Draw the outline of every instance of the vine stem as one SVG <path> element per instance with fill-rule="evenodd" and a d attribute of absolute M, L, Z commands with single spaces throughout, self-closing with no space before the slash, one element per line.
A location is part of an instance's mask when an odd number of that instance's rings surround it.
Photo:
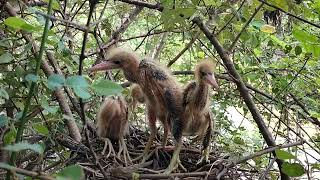
<path fill-rule="evenodd" d="M 26 118 L 28 110 L 30 106 L 32 97 L 34 93 L 36 86 L 36 82 L 32 82 L 30 87 L 26 102 L 23 110 L 22 116 L 20 119 L 16 136 L 15 143 L 19 143 L 22 139 L 23 132 L 25 128 L 25 125 L 27 121 L 27 118 Z M 36 66 L 35 75 L 38 76 L 40 69 L 42 59 L 45 49 L 45 45 L 47 40 L 49 29 L 49 18 L 46 18 L 45 25 L 42 37 L 41 44 L 38 56 L 36 60 Z M 13 152 L 10 159 L 10 164 L 14 165 L 16 158 L 16 152 Z M 49 3 L 48 8 L 47 15 L 50 15 L 52 11 L 52 4 L 53 0 L 50 0 Z M 8 173 L 9 174 L 10 174 L 9 170 Z"/>

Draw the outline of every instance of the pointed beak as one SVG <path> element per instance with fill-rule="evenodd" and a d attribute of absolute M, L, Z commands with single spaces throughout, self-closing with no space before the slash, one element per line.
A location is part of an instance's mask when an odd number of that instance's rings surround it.
<path fill-rule="evenodd" d="M 95 65 L 96 66 L 94 66 L 90 68 L 89 67 L 89 72 L 90 72 L 93 73 L 91 72 L 102 71 L 116 68 L 114 64 L 112 62 L 108 61 L 104 61 L 100 63 Z"/>
<path fill-rule="evenodd" d="M 219 86 L 214 76 L 215 75 L 206 75 L 205 78 L 206 82 L 211 85 L 214 90 L 219 90 Z"/>

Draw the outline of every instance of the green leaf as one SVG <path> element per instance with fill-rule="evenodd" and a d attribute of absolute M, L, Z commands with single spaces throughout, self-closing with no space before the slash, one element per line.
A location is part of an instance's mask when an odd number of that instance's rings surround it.
<path fill-rule="evenodd" d="M 275 27 L 267 24 L 265 24 L 261 26 L 260 29 L 262 32 L 269 33 L 271 34 L 276 32 L 276 31 Z"/>
<path fill-rule="evenodd" d="M 73 89 L 76 95 L 81 98 L 85 99 L 89 99 L 91 96 L 89 92 L 88 93 L 87 88 L 75 87 Z"/>
<path fill-rule="evenodd" d="M 17 133 L 15 129 L 14 130 L 14 126 L 10 128 L 10 131 L 5 134 L 4 139 L 4 143 L 6 144 L 10 144 L 15 141 L 16 133 Z"/>
<path fill-rule="evenodd" d="M 98 95 L 102 95 L 107 96 L 118 94 L 120 93 L 124 90 L 121 85 L 118 84 L 111 81 L 109 80 L 101 79 L 99 80 L 94 82 L 91 86 L 91 87 Z"/>
<path fill-rule="evenodd" d="M 317 44 L 318 42 L 318 38 L 314 35 L 309 33 L 305 30 L 302 30 L 296 26 L 294 26 L 293 31 L 292 30 L 293 35 L 296 39 L 302 43 L 304 43 Z"/>
<path fill-rule="evenodd" d="M 26 31 L 31 32 L 36 28 L 30 24 L 27 23 L 24 19 L 17 17 L 11 17 L 7 18 L 4 22 L 4 24 L 11 27 L 16 30 L 20 30 L 21 29 Z"/>
<path fill-rule="evenodd" d="M 290 163 L 284 162 L 281 168 L 284 173 L 291 177 L 298 177 L 304 174 L 305 173 L 304 168 L 301 164 L 295 163 Z"/>
<path fill-rule="evenodd" d="M 311 165 L 313 170 L 314 169 L 320 170 L 320 163 L 316 163 Z"/>
<path fill-rule="evenodd" d="M 5 115 L 1 114 L 0 117 L 0 127 L 6 126 L 8 123 L 8 119 Z"/>
<path fill-rule="evenodd" d="M 64 169 L 57 174 L 57 180 L 79 180 L 83 178 L 84 177 L 84 173 L 81 167 L 77 165 L 73 165 L 71 166 L 65 167 Z"/>
<path fill-rule="evenodd" d="M 0 90 L 0 97 L 2 97 L 6 99 L 9 99 L 9 96 L 5 89 L 1 87 Z"/>
<path fill-rule="evenodd" d="M 39 80 L 39 76 L 32 74 L 27 74 L 29 75 L 26 75 L 25 79 L 27 80 L 25 81 L 32 82 L 37 82 Z"/>
<path fill-rule="evenodd" d="M 60 4 L 55 0 L 53 0 L 52 7 L 54 10 L 59 10 L 60 8 Z M 49 0 L 43 0 L 44 2 L 49 3 Z"/>
<path fill-rule="evenodd" d="M 11 62 L 14 58 L 10 53 L 7 52 L 3 54 L 0 56 L 0 64 L 7 63 Z"/>
<path fill-rule="evenodd" d="M 72 76 L 68 77 L 66 81 L 66 85 L 72 87 L 72 88 L 77 87 L 85 88 L 90 86 L 89 85 L 86 80 L 85 80 L 83 76 L 81 76 L 75 75 L 77 76 Z"/>
<path fill-rule="evenodd" d="M 310 114 L 310 116 L 316 118 L 320 118 L 320 113 L 313 111 L 311 111 Z"/>
<path fill-rule="evenodd" d="M 47 127 L 41 124 L 34 124 L 32 127 L 39 133 L 46 136 L 49 135 L 49 131 Z"/>
<path fill-rule="evenodd" d="M 295 55 L 297 55 L 297 56 L 301 54 L 302 52 L 302 48 L 300 46 L 296 46 L 295 49 Z"/>
<path fill-rule="evenodd" d="M 296 157 L 290 153 L 286 151 L 278 149 L 278 150 L 275 151 L 277 158 L 284 160 L 289 159 L 295 159 Z"/>
<path fill-rule="evenodd" d="M 52 74 L 54 75 L 50 75 L 48 79 L 48 88 L 52 90 L 54 90 L 62 87 L 65 82 L 65 79 L 63 75 L 57 74 Z"/>
<path fill-rule="evenodd" d="M 67 86 L 72 87 L 76 95 L 81 98 L 86 99 L 90 98 L 91 96 L 88 91 L 89 84 L 87 82 L 84 78 L 85 77 L 79 76 L 72 76 L 67 78 L 66 83 Z"/>
<path fill-rule="evenodd" d="M 39 144 L 31 144 L 24 142 L 19 142 L 21 143 L 17 143 L 12 145 L 8 145 L 3 148 L 4 149 L 8 151 L 12 151 L 16 152 L 24 150 L 28 150 L 28 149 L 36 152 L 40 154 L 42 154 L 44 150 L 42 146 Z"/>

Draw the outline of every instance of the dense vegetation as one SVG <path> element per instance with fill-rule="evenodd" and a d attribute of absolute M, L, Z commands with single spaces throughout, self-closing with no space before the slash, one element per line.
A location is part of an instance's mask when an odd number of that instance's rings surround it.
<path fill-rule="evenodd" d="M 227 163 L 222 169 L 233 173 L 237 172 L 242 178 L 279 178 L 298 177 L 308 179 L 319 177 L 320 141 L 320 101 L 320 23 L 320 0 L 226 0 L 222 1 L 204 0 L 172 0 L 150 1 L 128 0 L 111 1 L 83 0 L 71 0 L 15 1 L 0 1 L 0 95 L 1 167 L 3 177 L 7 176 L 36 177 L 41 179 L 62 178 L 80 179 L 84 174 L 92 178 L 94 173 L 109 177 L 108 166 L 102 166 L 98 156 L 101 148 L 92 145 L 96 140 L 94 134 L 94 124 L 97 110 L 103 97 L 120 93 L 129 97 L 128 84 L 120 71 L 112 71 L 105 73 L 89 74 L 87 69 L 105 58 L 109 49 L 115 46 L 128 48 L 137 52 L 141 57 L 149 56 L 168 66 L 183 85 L 193 79 L 193 72 L 195 64 L 205 57 L 210 57 L 216 64 L 216 75 L 221 89 L 211 97 L 212 107 L 216 123 L 213 146 L 215 157 L 234 163 Z M 146 134 L 148 129 L 145 120 L 145 109 L 141 105 L 130 121 L 133 126 Z M 82 151 L 86 152 L 90 167 L 83 164 L 71 165 Z M 138 178 L 137 171 L 127 176 Z M 203 177 L 208 174 L 194 174 L 189 175 Z"/>

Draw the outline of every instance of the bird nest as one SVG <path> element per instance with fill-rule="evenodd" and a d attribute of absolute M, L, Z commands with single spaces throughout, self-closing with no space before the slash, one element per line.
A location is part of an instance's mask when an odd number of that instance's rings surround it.
<path fill-rule="evenodd" d="M 125 163 L 122 157 L 112 153 L 109 157 L 101 154 L 105 142 L 98 138 L 94 137 L 90 140 L 91 150 L 88 145 L 74 143 L 73 140 L 62 136 L 58 137 L 60 144 L 70 149 L 74 154 L 67 164 L 78 164 L 85 170 L 86 179 L 169 179 L 173 178 L 184 179 L 253 179 L 259 175 L 257 171 L 246 170 L 240 169 L 226 157 L 221 156 L 222 153 L 217 150 L 212 151 L 209 158 L 210 162 L 197 163 L 201 156 L 200 146 L 193 146 L 189 145 L 185 142 L 180 154 L 181 163 L 184 168 L 179 166 L 175 171 L 175 172 L 168 175 L 160 173 L 169 165 L 174 148 L 173 142 L 170 139 L 166 148 L 161 148 L 160 143 L 161 137 L 158 135 L 154 146 L 152 146 L 149 160 L 147 162 L 139 164 L 139 161 L 131 163 Z M 130 130 L 130 134 L 127 138 L 126 144 L 132 160 L 142 154 L 143 150 L 148 139 L 149 134 L 131 126 Z M 118 143 L 113 143 L 116 152 L 118 152 Z"/>

